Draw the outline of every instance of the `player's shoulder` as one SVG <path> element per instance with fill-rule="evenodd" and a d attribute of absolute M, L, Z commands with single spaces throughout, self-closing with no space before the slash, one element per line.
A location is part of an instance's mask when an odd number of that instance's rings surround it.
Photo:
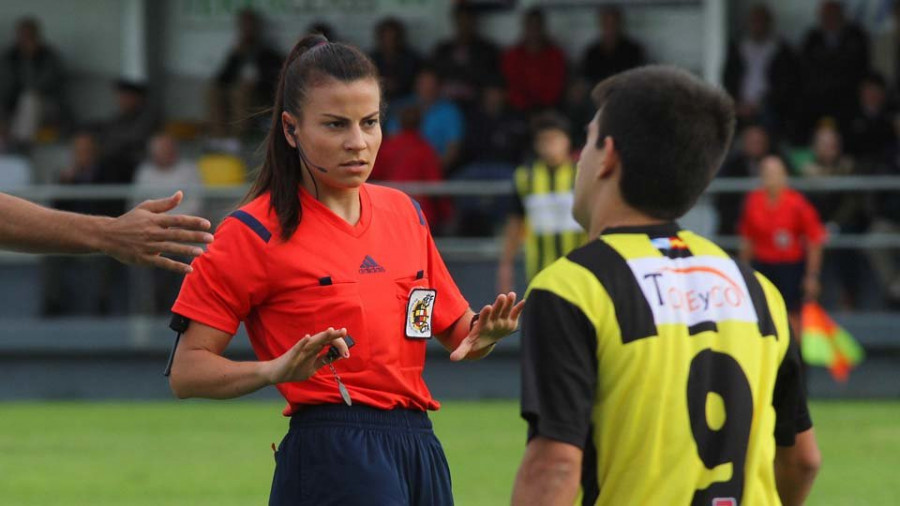
<path fill-rule="evenodd" d="M 614 252 L 607 244 L 599 240 L 594 240 L 574 250 L 565 256 L 561 257 L 539 272 L 533 279 L 528 288 L 529 292 L 533 290 L 542 290 L 552 292 L 567 299 L 590 300 L 606 292 L 601 283 L 602 276 L 598 276 L 597 268 L 602 266 L 588 259 L 595 257 L 599 254 Z"/>

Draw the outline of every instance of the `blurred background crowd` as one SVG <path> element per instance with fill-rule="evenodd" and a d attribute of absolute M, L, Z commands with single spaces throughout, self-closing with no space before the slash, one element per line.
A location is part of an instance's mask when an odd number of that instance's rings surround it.
<path fill-rule="evenodd" d="M 521 10 L 515 43 L 505 46 L 480 27 L 481 17 L 493 15 L 460 2 L 450 9 L 452 35 L 430 47 L 413 46 L 406 37 L 410 28 L 401 18 L 387 17 L 371 26 L 371 44 L 366 48 L 382 74 L 385 101 L 384 140 L 372 177 L 380 181 L 513 181 L 518 166 L 574 166 L 585 139 L 585 126 L 595 112 L 588 94 L 595 83 L 618 72 L 648 63 L 668 63 L 647 50 L 640 34 L 629 31 L 627 1 L 591 10 L 596 27 L 592 41 L 577 52 L 562 49 L 540 6 Z M 103 120 L 79 118 L 72 105 L 83 99 L 68 84 L 66 62 L 39 17 L 3 20 L 14 25 L 14 38 L 0 54 L 0 189 L 7 191 L 37 182 L 65 185 L 131 184 L 141 187 L 215 187 L 246 184 L 257 161 L 255 150 L 271 123 L 270 104 L 285 51 L 267 33 L 268 21 L 262 11 L 235 9 L 233 45 L 221 48 L 218 67 L 192 101 L 205 103 L 206 118 L 199 122 L 164 113 L 151 99 L 158 90 L 141 79 L 123 78 L 103 86 L 115 95 L 116 112 Z M 767 162 L 792 179 L 771 176 L 766 184 L 787 185 L 789 181 L 846 176 L 900 175 L 900 85 L 900 5 L 884 2 L 884 16 L 896 18 L 892 30 L 870 34 L 840 1 L 822 1 L 798 44 L 780 34 L 778 20 L 767 4 L 750 4 L 730 35 L 718 79 L 736 101 L 739 125 L 733 149 L 721 167 L 718 178 L 758 178 Z M 843 309 L 885 309 L 900 303 L 900 278 L 896 250 L 872 248 L 826 250 L 821 274 L 826 304 Z M 115 313 L 121 301 L 121 269 L 100 259 L 47 259 L 44 315 Z M 844 234 L 886 234 L 900 232 L 900 192 L 868 190 L 805 194 L 815 213 L 803 219 L 821 224 L 823 232 L 808 232 L 817 241 Z M 522 213 L 520 198 L 421 198 L 436 236 L 500 237 Z M 714 215 L 710 231 L 722 237 L 740 235 L 754 242 L 743 196 L 717 193 L 708 203 Z M 121 214 L 129 201 L 77 199 L 52 202 L 58 208 L 98 214 Z M 178 287 L 178 278 L 158 279 L 153 307 L 164 312 Z M 223 213 L 190 194 L 180 211 L 220 219 Z M 324 33 L 331 41 L 343 41 L 340 27 L 311 19 L 306 31 Z M 499 285 L 513 285 L 507 253 L 500 267 Z M 85 285 L 85 275 L 104 282 Z"/>

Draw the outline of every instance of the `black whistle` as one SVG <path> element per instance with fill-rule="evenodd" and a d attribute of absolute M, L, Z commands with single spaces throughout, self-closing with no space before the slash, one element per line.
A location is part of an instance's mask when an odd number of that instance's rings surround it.
<path fill-rule="evenodd" d="M 341 357 L 340 352 L 335 345 L 331 345 L 326 355 L 325 362 L 327 363 L 331 363 Z M 352 348 L 355 343 L 352 337 L 348 334 L 344 339 L 348 347 L 348 348 Z"/>

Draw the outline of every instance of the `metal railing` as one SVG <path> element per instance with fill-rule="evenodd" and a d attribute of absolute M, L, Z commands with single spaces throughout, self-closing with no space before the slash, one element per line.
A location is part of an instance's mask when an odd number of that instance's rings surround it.
<path fill-rule="evenodd" d="M 187 196 L 200 198 L 206 201 L 228 202 L 236 205 L 247 192 L 249 185 L 241 185 L 222 187 L 196 186 L 178 188 L 146 187 L 131 185 L 33 185 L 2 190 L 8 193 L 46 204 L 59 200 L 124 200 L 135 202 L 163 196 L 176 189 L 182 189 Z M 459 181 L 378 183 L 418 196 L 479 197 L 499 197 L 509 195 L 515 190 L 511 181 Z M 792 188 L 808 193 L 853 192 L 889 192 L 900 191 L 900 176 L 837 176 L 831 177 L 790 179 Z M 498 238 L 445 237 L 438 240 L 443 253 L 450 258 L 475 261 L 497 259 L 502 245 Z M 864 234 L 833 234 L 825 247 L 831 249 L 851 249 L 900 248 L 900 234 L 888 233 L 868 233 Z M 721 178 L 713 181 L 704 195 L 744 193 L 757 188 L 760 182 L 755 178 Z M 727 249 L 737 249 L 740 239 L 734 236 L 718 236 L 711 238 Z M 31 257 L 13 253 L 0 253 L 0 261 L 7 263 L 29 262 Z"/>

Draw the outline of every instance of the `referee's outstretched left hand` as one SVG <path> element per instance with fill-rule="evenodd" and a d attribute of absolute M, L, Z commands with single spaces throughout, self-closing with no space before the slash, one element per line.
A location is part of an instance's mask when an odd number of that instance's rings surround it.
<path fill-rule="evenodd" d="M 507 294 L 498 295 L 493 305 L 485 305 L 479 313 L 479 317 L 461 343 L 450 355 L 451 361 L 459 361 L 464 359 L 471 353 L 476 353 L 494 345 L 501 339 L 517 330 L 519 317 L 524 306 L 524 300 L 516 304 L 517 295 L 514 291 Z"/>

